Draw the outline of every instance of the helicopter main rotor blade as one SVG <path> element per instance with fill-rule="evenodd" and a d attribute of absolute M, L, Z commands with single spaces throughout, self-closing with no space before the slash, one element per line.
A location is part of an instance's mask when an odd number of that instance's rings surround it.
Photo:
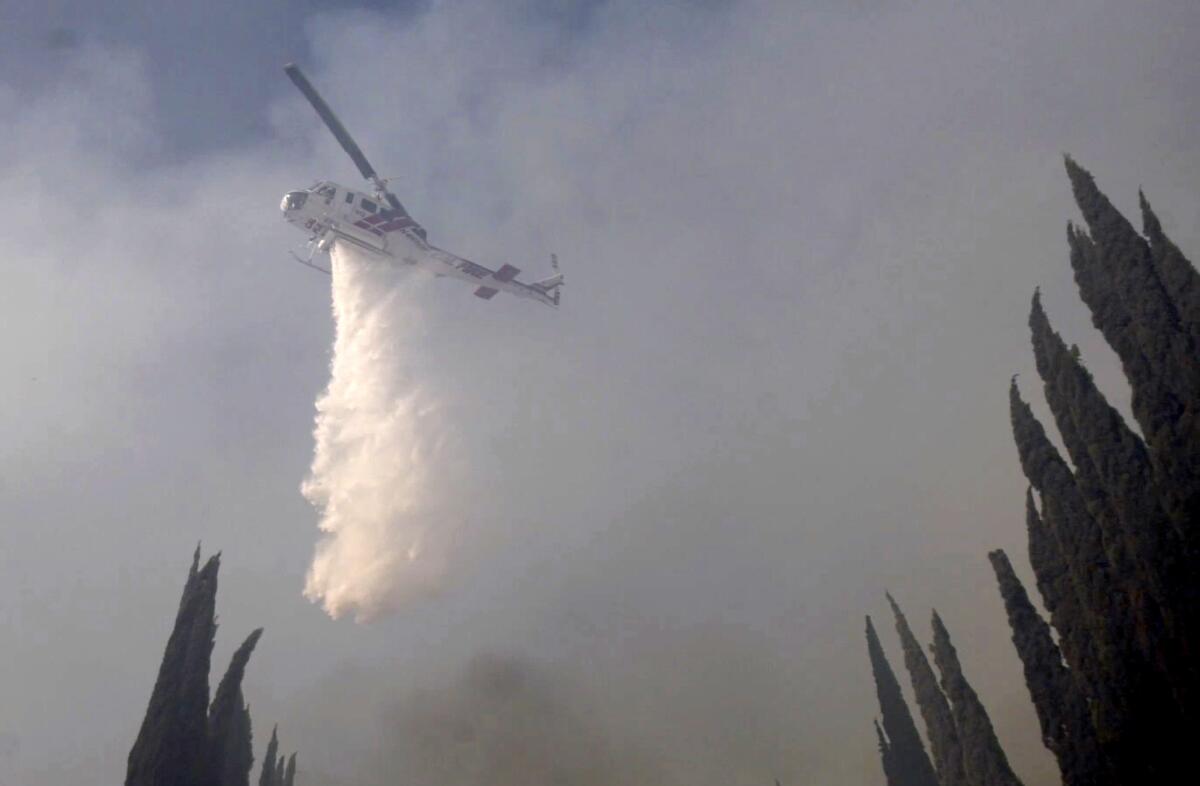
<path fill-rule="evenodd" d="M 291 80 L 305 96 L 340 144 L 354 162 L 363 177 L 369 180 L 382 190 L 386 191 L 381 180 L 361 150 L 329 106 L 301 71 L 295 64 L 287 64 L 284 69 Z"/>
<path fill-rule="evenodd" d="M 409 220 L 421 237 L 425 237 L 423 228 L 416 224 L 396 196 L 388 189 L 384 180 L 379 177 L 357 144 L 332 110 L 296 64 L 287 64 L 284 69 L 288 76 L 308 100 L 323 121 L 353 161 L 364 178 L 372 182 L 378 192 L 393 210 Z"/>

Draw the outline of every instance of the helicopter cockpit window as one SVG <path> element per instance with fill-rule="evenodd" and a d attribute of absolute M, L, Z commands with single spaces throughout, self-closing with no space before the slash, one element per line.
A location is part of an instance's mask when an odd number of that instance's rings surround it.
<path fill-rule="evenodd" d="M 348 204 L 352 204 L 354 201 L 354 192 L 347 192 L 345 196 L 345 202 Z"/>
<path fill-rule="evenodd" d="M 365 210 L 370 213 L 375 213 L 377 210 L 377 206 L 375 203 L 365 199 L 361 200 L 361 207 Z"/>
<path fill-rule="evenodd" d="M 336 187 L 329 185 L 325 185 L 316 189 L 316 193 L 328 201 L 332 199 L 336 193 Z"/>
<path fill-rule="evenodd" d="M 291 192 L 286 195 L 284 205 L 286 210 L 296 210 L 301 208 L 305 204 L 307 197 L 306 192 Z"/>

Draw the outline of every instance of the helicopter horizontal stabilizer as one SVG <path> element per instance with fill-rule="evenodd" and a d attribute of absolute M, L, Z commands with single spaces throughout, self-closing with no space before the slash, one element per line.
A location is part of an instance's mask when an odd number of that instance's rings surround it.
<path fill-rule="evenodd" d="M 494 273 L 492 277 L 496 280 L 502 282 L 512 281 L 520 273 L 520 269 L 514 266 L 505 263 L 499 270 Z"/>
<path fill-rule="evenodd" d="M 481 286 L 474 291 L 475 296 L 479 297 L 486 300 L 489 300 L 500 291 L 497 289 L 485 286 Z"/>

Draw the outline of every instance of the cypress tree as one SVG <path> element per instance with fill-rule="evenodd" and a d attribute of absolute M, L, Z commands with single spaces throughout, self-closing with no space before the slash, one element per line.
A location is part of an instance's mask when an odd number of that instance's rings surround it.
<path fill-rule="evenodd" d="M 241 687 L 246 666 L 262 633 L 261 627 L 253 632 L 233 655 L 230 664 L 215 693 L 209 713 L 209 734 L 211 749 L 210 757 L 213 764 L 215 786 L 248 786 L 253 762 L 252 735 L 249 713 L 246 707 Z"/>
<path fill-rule="evenodd" d="M 1163 489 L 1167 491 L 1167 509 L 1188 539 L 1190 553 L 1198 553 L 1200 535 L 1192 525 L 1200 511 L 1200 363 L 1196 363 L 1197 345 L 1184 321 L 1186 302 L 1182 307 L 1173 300 L 1159 271 L 1168 255 L 1164 250 L 1158 265 L 1151 247 L 1097 188 L 1091 175 L 1067 157 L 1067 169 L 1077 201 L 1090 230 L 1091 238 L 1069 227 L 1068 238 L 1072 248 L 1071 259 L 1082 298 L 1092 312 L 1093 322 L 1121 359 L 1133 392 L 1132 408 L 1146 441 Z M 1183 264 L 1182 255 L 1172 258 L 1175 273 Z"/>
<path fill-rule="evenodd" d="M 125 786 L 248 786 L 253 760 L 251 718 L 241 688 L 246 666 L 263 630 L 255 630 L 236 651 L 210 705 L 208 681 L 216 629 L 215 604 L 221 555 L 215 555 L 200 567 L 200 547 L 196 548 L 144 720 L 129 755 Z M 287 774 L 282 759 L 265 774 L 264 786 L 281 786 Z M 273 762 L 278 745 L 274 733 L 269 752 Z"/>
<path fill-rule="evenodd" d="M 1154 489 L 1153 471 L 1144 445 L 1097 388 L 1091 376 L 1050 325 L 1038 294 L 1034 294 L 1030 322 L 1039 375 L 1045 380 L 1045 395 L 1075 468 L 1075 478 L 1088 510 L 1100 526 L 1112 569 L 1129 594 L 1139 618 L 1142 645 L 1152 660 L 1158 660 L 1163 672 L 1182 683 L 1191 683 L 1186 674 L 1192 670 L 1185 645 L 1194 638 L 1188 629 L 1194 597 L 1186 591 L 1193 582 L 1181 550 L 1183 546 Z"/>
<path fill-rule="evenodd" d="M 1139 190 L 1139 200 L 1143 222 L 1143 233 L 1149 242 L 1152 262 L 1160 280 L 1168 295 L 1177 308 L 1181 324 L 1195 343 L 1200 343 L 1200 277 L 1192 264 L 1166 234 L 1143 192 Z"/>
<path fill-rule="evenodd" d="M 208 676 L 215 633 L 215 600 L 219 567 L 219 554 L 210 558 L 203 567 L 199 566 L 200 551 L 197 547 L 143 723 L 128 758 L 125 786 L 208 786 L 210 775 L 208 753 L 207 714 L 209 699 Z"/>
<path fill-rule="evenodd" d="M 1167 506 L 1179 528 L 1183 530 L 1188 550 L 1187 559 L 1200 562 L 1200 532 L 1196 531 L 1200 514 L 1200 467 L 1195 454 L 1200 451 L 1197 441 L 1200 437 L 1200 403 L 1193 397 L 1186 401 L 1170 434 L 1173 441 L 1157 450 L 1160 463 L 1164 465 L 1164 483 L 1167 493 Z M 1192 348 L 1200 347 L 1200 277 L 1192 264 L 1166 235 L 1144 194 L 1138 191 L 1143 220 L 1143 231 L 1148 239 L 1152 261 L 1162 285 L 1176 308 L 1181 327 L 1190 339 Z"/>
<path fill-rule="evenodd" d="M 942 687 L 949 700 L 962 743 L 964 767 L 971 782 L 980 786 L 1021 786 L 1021 782 L 1013 772 L 995 734 L 985 708 L 963 674 L 955 649 L 939 616 L 934 610 L 932 617 L 934 637 L 932 649 L 935 661 L 942 676 Z"/>
<path fill-rule="evenodd" d="M 1048 588 L 1047 605 L 1052 610 L 1065 606 L 1064 613 L 1081 622 L 1076 636 L 1081 656 L 1090 652 L 1096 657 L 1073 665 L 1088 672 L 1088 678 L 1096 684 L 1112 677 L 1105 669 L 1112 668 L 1114 645 L 1106 613 L 1116 587 L 1110 575 L 1100 531 L 1088 512 L 1069 469 L 1050 441 L 1028 404 L 1022 400 L 1014 378 L 1010 390 L 1010 411 L 1015 439 L 1024 474 L 1043 497 L 1042 527 L 1030 532 L 1035 571 L 1042 565 L 1049 575 L 1039 577 L 1039 585 Z M 1092 637 L 1092 648 L 1082 647 L 1082 636 Z M 1037 554 L 1032 540 L 1037 535 Z"/>
<path fill-rule="evenodd" d="M 1013 385 L 1011 396 L 1014 433 L 1025 474 L 1042 495 L 1042 517 L 1029 519 L 1038 527 L 1030 531 L 1031 561 L 1039 576 L 1039 586 L 1052 589 L 1047 601 L 1053 624 L 1063 637 L 1063 653 L 1087 689 L 1094 726 L 1120 783 L 1134 783 L 1163 777 L 1177 766 L 1175 759 L 1183 749 L 1178 743 L 1179 713 L 1172 694 L 1138 642 L 1139 631 L 1127 589 L 1114 578 L 1098 526 L 1088 511 L 1072 474 Z"/>
<path fill-rule="evenodd" d="M 279 786 L 276 781 L 278 744 L 277 733 L 277 725 L 273 728 L 271 737 L 264 758 L 260 774 L 259 786 Z"/>
<path fill-rule="evenodd" d="M 1076 201 L 1089 228 L 1092 252 L 1077 261 L 1087 272 L 1088 291 L 1080 290 L 1086 303 L 1091 295 L 1103 293 L 1098 303 L 1105 304 L 1110 300 L 1120 307 L 1120 314 L 1093 309 L 1093 320 L 1124 361 L 1126 353 L 1136 347 L 1147 365 L 1138 369 L 1150 373 L 1140 379 L 1130 378 L 1130 383 L 1162 384 L 1182 401 L 1200 400 L 1200 376 L 1189 354 L 1195 349 L 1180 319 L 1180 309 L 1168 292 L 1150 245 L 1097 187 L 1091 174 L 1066 156 L 1065 163 Z M 1113 318 L 1126 315 L 1128 322 Z"/>
<path fill-rule="evenodd" d="M 1151 464 L 1143 442 L 1108 403 L 1090 375 L 1051 326 L 1035 292 L 1030 321 L 1037 368 L 1045 383 L 1045 395 L 1075 467 L 1075 479 L 1089 512 L 1100 527 L 1113 576 L 1122 584 L 1137 623 L 1137 640 L 1147 660 L 1156 664 L 1182 708 L 1191 704 L 1187 697 L 1196 695 L 1195 667 L 1189 653 L 1196 638 L 1197 579 L 1184 557 L 1183 545 L 1157 494 Z"/>
<path fill-rule="evenodd" d="M 877 736 L 882 768 L 883 769 L 887 786 L 902 786 L 902 782 L 898 778 L 894 760 L 890 746 L 877 720 L 873 722 Z"/>
<path fill-rule="evenodd" d="M 1127 725 L 1141 685 L 1140 672 L 1144 670 L 1140 654 L 1131 641 L 1136 634 L 1126 595 L 1113 579 L 1099 529 L 1088 512 L 1072 474 L 1019 394 L 1014 381 L 1010 395 L 1014 434 L 1025 475 L 1042 496 L 1043 508 L 1035 551 L 1035 531 L 1031 529 L 1031 557 L 1035 570 L 1049 569 L 1049 575 L 1039 577 L 1039 586 L 1051 588 L 1047 603 L 1054 624 L 1065 638 L 1065 652 L 1088 685 L 1096 727 L 1102 740 L 1115 743 L 1128 739 Z"/>
<path fill-rule="evenodd" d="M 1119 357 L 1133 393 L 1132 409 L 1144 439 L 1135 434 L 1102 395 L 1077 355 L 1051 327 L 1036 293 L 1030 317 L 1034 353 L 1049 405 L 1074 468 L 1064 462 L 1012 382 L 1009 411 L 1023 471 L 1033 486 L 1025 495 L 1030 558 L 1053 627 L 1060 634 L 1057 646 L 1001 551 L 990 554 L 1047 747 L 1055 753 L 1066 785 L 1164 782 L 1191 768 L 1188 749 L 1200 723 L 1200 500 L 1200 275 L 1165 234 L 1144 196 L 1139 193 L 1146 237 L 1141 237 L 1096 187 L 1092 176 L 1067 157 L 1066 169 L 1089 232 L 1068 224 L 1070 260 L 1080 294 L 1096 326 Z M 947 634 L 935 614 L 935 656 L 954 712 L 972 780 L 973 744 L 948 677 L 958 666 Z M 1041 495 L 1041 513 L 1033 502 L 1033 488 Z"/>
<path fill-rule="evenodd" d="M 924 721 L 939 783 L 943 786 L 971 786 L 964 769 L 962 747 L 949 704 L 938 683 L 930 663 L 908 624 L 905 616 L 890 594 L 885 594 L 895 617 L 896 629 L 901 641 L 906 667 L 909 674 L 918 706 Z"/>
<path fill-rule="evenodd" d="M 1091 722 L 1087 699 L 1064 664 L 1061 654 L 1050 633 L 1050 627 L 1037 613 L 1004 552 L 996 549 L 988 555 L 995 572 L 1012 631 L 1013 642 L 1023 664 L 1025 679 L 1040 722 L 1043 742 L 1056 757 L 1064 786 L 1116 786 L 1117 782 L 1108 767 Z M 1037 516 L 1030 503 L 1030 514 Z"/>
<path fill-rule="evenodd" d="M 294 786 L 294 782 L 296 770 L 296 758 L 297 754 L 294 751 L 288 758 L 282 786 Z"/>
<path fill-rule="evenodd" d="M 1040 517 L 1033 500 L 1032 487 L 1026 491 L 1026 520 L 1030 559 L 1037 580 L 1037 584 L 1054 626 L 1061 638 L 1063 654 L 1079 684 L 1087 684 L 1099 670 L 1093 641 L 1087 633 L 1083 611 L 1063 557 L 1057 543 Z M 1090 687 L 1086 693 L 1092 694 Z"/>
<path fill-rule="evenodd" d="M 866 619 L 866 638 L 883 721 L 883 726 L 889 745 L 888 749 L 892 771 L 888 781 L 898 786 L 939 786 L 936 776 L 893 671 L 888 663 L 869 616 Z M 889 764 L 885 758 L 885 771 Z"/>

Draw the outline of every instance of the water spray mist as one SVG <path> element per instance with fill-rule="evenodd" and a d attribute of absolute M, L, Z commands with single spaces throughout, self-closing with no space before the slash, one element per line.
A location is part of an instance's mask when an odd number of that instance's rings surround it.
<path fill-rule="evenodd" d="M 391 610 L 412 598 L 436 590 L 445 571 L 446 553 L 455 525 L 443 492 L 450 443 L 433 396 L 420 384 L 410 348 L 421 333 L 421 319 L 416 292 L 422 279 L 373 262 L 339 243 L 332 250 L 332 293 L 336 333 L 329 385 L 317 401 L 314 459 L 301 493 L 321 512 L 320 528 L 325 534 L 317 546 L 304 593 L 335 618 L 350 613 L 362 622 Z"/>

